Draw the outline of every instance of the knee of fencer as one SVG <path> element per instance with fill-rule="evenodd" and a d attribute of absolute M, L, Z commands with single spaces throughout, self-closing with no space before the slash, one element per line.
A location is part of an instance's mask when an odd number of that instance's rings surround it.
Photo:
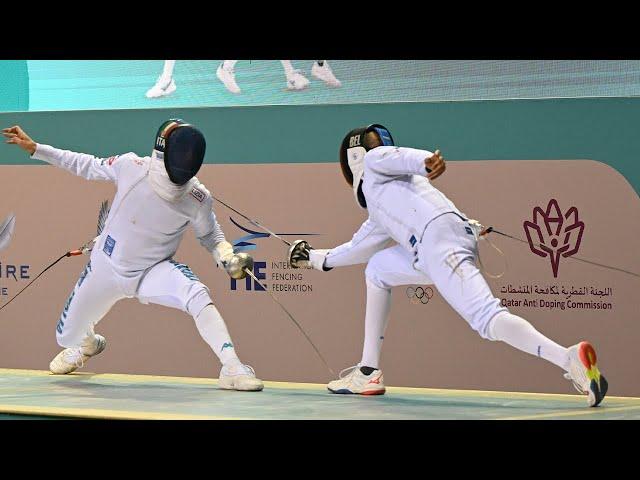
<path fill-rule="evenodd" d="M 494 303 L 490 308 L 480 308 L 470 314 L 469 318 L 465 318 L 473 330 L 474 330 L 479 334 L 481 338 L 492 341 L 495 341 L 495 337 L 492 333 L 492 324 L 495 318 L 501 314 L 507 312 L 506 308 L 502 307 L 498 304 Z"/>
<path fill-rule="evenodd" d="M 502 315 L 510 313 L 505 309 L 499 311 L 492 315 L 490 319 L 482 325 L 480 329 L 477 330 L 481 337 L 487 340 L 492 341 L 499 341 L 495 334 L 493 330 L 494 323 L 496 319 Z"/>
<path fill-rule="evenodd" d="M 208 289 L 201 283 L 197 288 L 193 289 L 192 293 L 187 300 L 185 307 L 185 309 L 193 318 L 197 317 L 206 306 L 213 303 L 210 296 Z"/>
<path fill-rule="evenodd" d="M 375 255 L 368 263 L 365 272 L 365 276 L 367 283 L 371 284 L 376 287 L 383 289 L 387 289 L 388 288 L 380 278 L 380 271 L 377 260 Z"/>

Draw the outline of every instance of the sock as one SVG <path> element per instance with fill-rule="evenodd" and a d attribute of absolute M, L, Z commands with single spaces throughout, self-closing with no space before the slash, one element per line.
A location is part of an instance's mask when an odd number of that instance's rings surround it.
<path fill-rule="evenodd" d="M 163 79 L 167 81 L 168 82 L 172 78 L 173 74 L 174 67 L 176 62 L 175 60 L 165 60 L 163 70 L 161 77 Z"/>
<path fill-rule="evenodd" d="M 391 290 L 380 288 L 366 279 L 367 292 L 366 299 L 365 330 L 365 335 L 362 359 L 359 365 L 364 365 L 376 369 L 378 368 L 385 331 L 387 327 L 391 301 Z"/>
<path fill-rule="evenodd" d="M 513 347 L 530 354 L 535 355 L 553 363 L 568 372 L 569 364 L 568 349 L 559 345 L 546 337 L 539 332 L 528 322 L 524 319 L 508 312 L 502 312 L 495 316 L 491 321 L 489 328 L 489 333 L 493 339 L 505 342 Z"/>
<path fill-rule="evenodd" d="M 362 366 L 361 368 L 360 366 L 360 370 L 364 375 L 368 376 L 373 372 L 379 369 L 375 368 L 366 366 Z"/>
<path fill-rule="evenodd" d="M 322 67 L 324 66 L 324 62 L 326 61 L 323 60 L 316 60 L 316 62 L 318 65 L 318 66 Z"/>
<path fill-rule="evenodd" d="M 222 66 L 222 68 L 228 71 L 232 71 L 238 61 L 239 60 L 224 60 Z"/>
<path fill-rule="evenodd" d="M 213 304 L 209 304 L 196 316 L 194 317 L 197 328 L 201 336 L 219 358 L 220 362 L 224 365 L 241 363 L 237 355 L 224 321 L 218 310 Z"/>
<path fill-rule="evenodd" d="M 281 60 L 281 63 L 284 68 L 285 72 L 285 74 L 287 77 L 294 73 L 294 69 L 290 60 Z"/>

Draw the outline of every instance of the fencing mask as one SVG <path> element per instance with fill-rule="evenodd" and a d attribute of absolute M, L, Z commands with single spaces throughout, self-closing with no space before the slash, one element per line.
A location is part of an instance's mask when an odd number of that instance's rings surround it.
<path fill-rule="evenodd" d="M 362 179 L 364 172 L 364 157 L 366 152 L 379 145 L 368 142 L 366 138 L 368 133 L 372 132 L 376 134 L 381 145 L 386 146 L 394 146 L 393 138 L 387 128 L 378 124 L 373 124 L 366 127 L 357 128 L 349 132 L 343 139 L 340 150 L 340 158 L 341 168 L 346 181 L 353 189 L 354 195 L 359 206 L 366 209 L 366 200 L 362 191 Z"/>
<path fill-rule="evenodd" d="M 184 185 L 197 174 L 204 160 L 206 144 L 203 134 L 195 127 L 179 119 L 170 119 L 162 124 L 157 133 L 154 148 L 154 157 L 163 162 L 170 181 L 177 185 Z"/>

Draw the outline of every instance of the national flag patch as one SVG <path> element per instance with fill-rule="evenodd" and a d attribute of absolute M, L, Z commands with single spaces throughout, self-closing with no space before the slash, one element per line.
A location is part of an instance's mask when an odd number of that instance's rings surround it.
<path fill-rule="evenodd" d="M 114 248 L 116 244 L 116 242 L 113 238 L 108 235 L 105 242 L 103 250 L 107 255 L 111 257 Z"/>

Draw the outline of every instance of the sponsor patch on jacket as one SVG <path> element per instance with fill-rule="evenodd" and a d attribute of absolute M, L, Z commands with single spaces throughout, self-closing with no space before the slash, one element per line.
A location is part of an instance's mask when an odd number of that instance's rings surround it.
<path fill-rule="evenodd" d="M 115 246 L 116 242 L 113 238 L 108 235 L 105 241 L 105 242 L 103 250 L 108 256 L 111 256 Z"/>
<path fill-rule="evenodd" d="M 204 201 L 206 197 L 205 193 L 200 190 L 196 188 L 193 188 L 191 192 L 191 194 L 194 198 L 200 202 L 202 202 Z"/>

